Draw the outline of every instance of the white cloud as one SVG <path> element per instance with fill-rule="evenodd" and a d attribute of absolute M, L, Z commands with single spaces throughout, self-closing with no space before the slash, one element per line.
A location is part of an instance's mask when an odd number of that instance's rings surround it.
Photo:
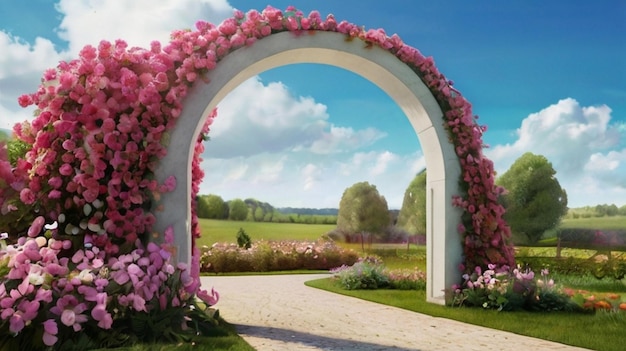
<path fill-rule="evenodd" d="M 324 133 L 321 138 L 313 142 L 311 146 L 311 151 L 320 154 L 329 154 L 355 150 L 363 146 L 370 145 L 376 141 L 387 136 L 387 134 L 374 128 L 367 128 L 362 130 L 356 131 L 352 128 L 348 127 L 338 127 L 332 124 L 329 131 Z"/>
<path fill-rule="evenodd" d="M 370 144 L 386 135 L 384 133 L 372 128 L 357 130 L 347 127 L 338 127 L 328 122 L 329 117 L 326 106 L 309 97 L 295 97 L 283 83 L 273 82 L 266 85 L 256 76 L 243 83 L 229 94 L 218 106 L 218 115 L 212 125 L 210 134 L 211 140 L 206 146 L 206 156 L 224 158 L 253 155 L 262 152 L 278 153 L 287 151 L 323 154 L 350 152 Z"/>
<path fill-rule="evenodd" d="M 346 155 L 343 160 L 310 153 L 304 161 L 301 154 L 290 153 L 277 155 L 268 153 L 225 159 L 207 159 L 203 163 L 206 175 L 201 187 L 201 194 L 218 194 L 226 200 L 253 197 L 279 207 L 337 207 L 345 189 L 357 182 L 366 181 L 377 186 L 380 193 L 386 197 L 390 208 L 400 208 L 405 190 L 417 172 L 425 166 L 424 157 L 419 153 L 408 155 L 399 155 L 384 151 Z M 381 162 L 388 166 L 385 172 L 377 172 L 373 171 Z"/>
<path fill-rule="evenodd" d="M 56 66 L 59 61 L 66 58 L 63 54 L 56 51 L 53 44 L 49 39 L 37 38 L 34 44 L 28 43 L 19 38 L 0 31 L 0 87 L 0 128 L 11 129 L 14 124 L 31 118 L 34 108 L 24 109 L 17 104 L 17 98 L 22 94 L 34 92 L 37 88 L 44 70 Z"/>
<path fill-rule="evenodd" d="M 79 51 L 87 44 L 95 46 L 103 39 L 111 41 L 124 38 L 131 46 L 148 47 L 151 41 L 158 40 L 164 45 L 168 43 L 170 34 L 173 30 L 179 29 L 194 28 L 195 22 L 200 19 L 218 23 L 232 15 L 233 9 L 226 0 L 174 0 L 152 1 L 147 0 L 121 1 L 104 1 L 100 0 L 84 1 L 61 0 L 56 7 L 62 18 L 60 26 L 55 33 L 42 33 L 33 43 L 29 43 L 18 37 L 0 31 L 0 95 L 0 128 L 11 129 L 15 123 L 32 118 L 33 108 L 24 110 L 16 103 L 19 95 L 35 92 L 45 69 L 56 67 L 59 61 L 73 59 L 77 57 Z M 60 38 L 68 42 L 68 51 L 58 51 L 52 43 Z"/>
<path fill-rule="evenodd" d="M 622 125 L 611 123 L 611 110 L 607 105 L 583 107 L 574 99 L 567 98 L 528 116 L 517 131 L 518 140 L 510 144 L 496 146 L 486 151 L 487 156 L 493 160 L 499 175 L 509 169 L 512 163 L 524 153 L 528 152 L 543 155 L 552 163 L 557 172 L 556 177 L 568 193 L 569 207 L 574 207 L 604 203 L 625 204 L 624 195 L 626 191 L 626 150 L 620 150 L 620 139 L 626 137 Z"/>
<path fill-rule="evenodd" d="M 304 183 L 303 190 L 309 190 L 313 188 L 320 183 L 320 179 L 322 174 L 322 169 L 314 164 L 308 163 L 310 164 L 305 165 L 301 172 L 302 176 L 304 179 Z"/>
<path fill-rule="evenodd" d="M 200 19 L 218 24 L 233 13 L 233 9 L 226 0 L 163 0 L 159 1 L 145 0 L 121 1 L 89 1 L 61 0 L 56 9 L 64 15 L 58 30 L 59 37 L 69 42 L 70 51 L 74 56 L 87 44 L 97 46 L 101 40 L 107 40 L 112 42 L 118 39 L 123 39 L 131 46 L 148 47 L 151 41 L 157 40 L 165 45 L 169 40 L 170 33 L 174 30 L 181 29 L 195 29 L 195 22 Z"/>

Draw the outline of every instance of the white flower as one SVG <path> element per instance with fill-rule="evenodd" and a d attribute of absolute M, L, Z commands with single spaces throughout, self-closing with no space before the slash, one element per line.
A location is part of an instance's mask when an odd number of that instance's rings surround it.
<path fill-rule="evenodd" d="M 94 276 L 93 275 L 89 269 L 85 269 L 81 271 L 77 277 L 78 278 L 82 281 L 81 282 L 86 284 L 90 283 L 94 280 Z"/>

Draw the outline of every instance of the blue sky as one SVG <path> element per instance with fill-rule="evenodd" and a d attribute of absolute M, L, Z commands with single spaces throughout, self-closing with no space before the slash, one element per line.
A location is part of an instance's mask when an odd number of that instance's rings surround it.
<path fill-rule="evenodd" d="M 609 203 L 626 205 L 626 2 L 618 0 L 584 1 L 432 1 L 253 1 L 197 0 L 161 1 L 137 0 L 132 2 L 49 0 L 0 1 L 0 128 L 9 129 L 15 123 L 31 117 L 33 111 L 21 109 L 15 101 L 20 94 L 34 91 L 44 70 L 63 60 L 73 59 L 84 45 L 121 38 L 136 46 L 147 46 L 152 39 L 166 43 L 171 30 L 192 27 L 199 18 L 217 23 L 232 14 L 232 9 L 262 9 L 268 4 L 283 9 L 292 4 L 307 13 L 313 9 L 370 28 L 382 28 L 435 59 L 435 63 L 473 105 L 480 122 L 490 127 L 483 140 L 491 147 L 485 151 L 501 174 L 508 169 L 514 160 L 528 151 L 548 157 L 557 171 L 557 177 L 568 193 L 571 207 Z M 403 192 L 415 174 L 426 166 L 415 134 L 399 108 L 377 87 L 350 72 L 330 66 L 296 65 L 276 68 L 246 82 L 223 101 L 205 153 L 205 179 L 201 192 L 219 194 L 225 199 L 253 197 L 277 206 L 337 207 L 343 190 L 358 181 L 374 183 L 392 208 L 400 208 Z"/>

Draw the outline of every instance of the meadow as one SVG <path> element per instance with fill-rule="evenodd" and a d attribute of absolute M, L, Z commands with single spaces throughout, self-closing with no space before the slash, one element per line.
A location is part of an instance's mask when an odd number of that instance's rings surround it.
<path fill-rule="evenodd" d="M 563 219 L 560 225 L 560 228 L 582 228 L 602 230 L 607 230 L 626 229 L 626 216 L 606 216 L 602 217 L 598 217 L 580 218 L 575 219 L 571 218 L 567 218 Z"/>
<path fill-rule="evenodd" d="M 253 242 L 261 240 L 269 241 L 280 240 L 290 240 L 313 241 L 318 239 L 323 235 L 337 227 L 333 224 L 309 224 L 285 223 L 239 221 L 222 220 L 200 219 L 200 226 L 202 235 L 198 242 L 199 247 L 205 245 L 209 247 L 215 243 L 235 243 L 237 233 L 240 228 L 244 229 L 251 238 Z"/>

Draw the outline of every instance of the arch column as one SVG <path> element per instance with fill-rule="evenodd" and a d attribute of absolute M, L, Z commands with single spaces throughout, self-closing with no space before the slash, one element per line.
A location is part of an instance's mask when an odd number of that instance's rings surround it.
<path fill-rule="evenodd" d="M 458 266 L 462 261 L 462 249 L 460 236 L 457 232 L 457 226 L 461 221 L 461 210 L 452 206 L 452 196 L 460 194 L 458 182 L 461 173 L 459 161 L 443 125 L 443 114 L 431 92 L 411 69 L 392 54 L 376 46 L 369 47 L 361 40 L 346 41 L 346 36 L 337 32 L 300 32 L 298 34 L 283 32 L 259 40 L 251 46 L 238 49 L 224 57 L 208 75 L 210 85 L 199 81 L 191 88 L 176 126 L 172 131 L 167 156 L 163 158 L 155 172 L 156 179 L 160 182 L 173 175 L 177 180 L 177 187 L 173 192 L 162 195 L 161 202 L 163 210 L 155 213 L 157 219 L 153 230 L 161 233 L 170 226 L 174 229 L 178 261 L 189 263 L 191 259 L 191 164 L 195 142 L 208 115 L 226 95 L 247 79 L 269 69 L 294 63 L 313 63 L 326 64 L 346 69 L 364 77 L 387 93 L 402 109 L 413 127 L 420 142 L 428 166 L 427 181 L 427 301 L 444 304 L 444 290 L 459 282 Z"/>

